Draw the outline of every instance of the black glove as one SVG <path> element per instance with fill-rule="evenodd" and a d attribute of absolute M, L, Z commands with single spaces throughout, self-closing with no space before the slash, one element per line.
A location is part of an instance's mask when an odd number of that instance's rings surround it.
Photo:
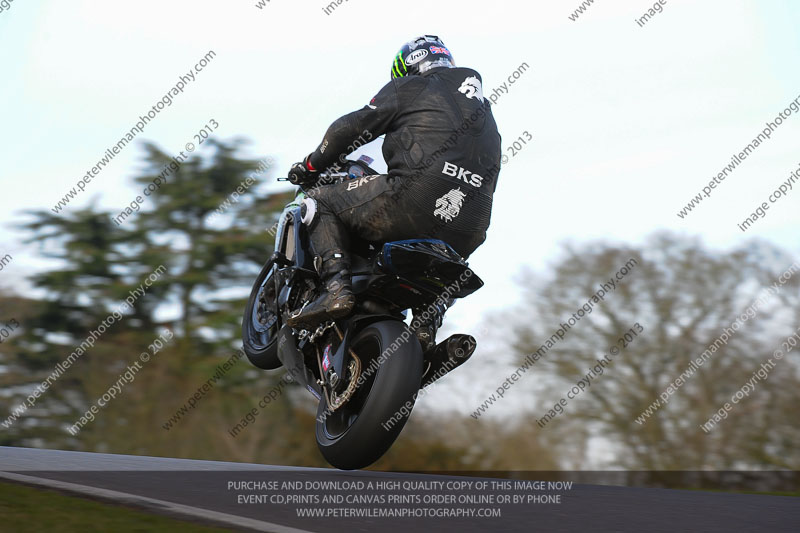
<path fill-rule="evenodd" d="M 308 162 L 308 157 L 302 162 L 295 163 L 291 168 L 288 175 L 288 180 L 293 184 L 305 188 L 313 186 L 316 182 L 319 176 L 319 172 L 315 170 L 310 170 Z"/>

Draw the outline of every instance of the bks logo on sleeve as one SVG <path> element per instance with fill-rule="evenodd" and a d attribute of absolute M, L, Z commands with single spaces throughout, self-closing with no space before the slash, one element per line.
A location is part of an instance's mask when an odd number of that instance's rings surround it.
<path fill-rule="evenodd" d="M 354 178 L 350 180 L 347 186 L 346 190 L 349 191 L 354 190 L 363 185 L 365 185 L 369 182 L 379 177 L 379 175 L 373 175 L 369 176 L 366 176 L 358 178 Z"/>

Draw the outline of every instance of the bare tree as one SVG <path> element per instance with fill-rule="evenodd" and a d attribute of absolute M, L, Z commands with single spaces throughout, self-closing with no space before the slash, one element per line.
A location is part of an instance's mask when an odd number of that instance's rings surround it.
<path fill-rule="evenodd" d="M 601 244 L 567 247 L 549 279 L 526 274 L 528 307 L 525 314 L 536 318 L 520 326 L 512 347 L 522 359 L 539 353 L 524 382 L 534 397 L 532 424 L 555 442 L 574 437 L 582 442 L 587 431 L 614 452 L 610 466 L 647 470 L 680 470 L 800 467 L 800 426 L 796 412 L 800 391 L 798 348 L 779 361 L 773 353 L 800 325 L 800 263 L 776 248 L 755 241 L 733 252 L 711 251 L 696 240 L 663 233 L 651 236 L 642 248 Z M 617 287 L 598 298 L 602 284 L 613 285 Z"/>

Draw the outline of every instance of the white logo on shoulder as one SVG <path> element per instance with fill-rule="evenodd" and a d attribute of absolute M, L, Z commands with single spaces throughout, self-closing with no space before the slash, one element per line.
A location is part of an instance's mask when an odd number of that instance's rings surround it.
<path fill-rule="evenodd" d="M 447 222 L 449 222 L 458 216 L 463 205 L 463 202 L 467 195 L 458 188 L 451 190 L 436 200 L 434 215 L 439 217 Z"/>
<path fill-rule="evenodd" d="M 471 76 L 465 80 L 458 89 L 458 91 L 468 98 L 474 98 L 479 101 L 483 101 L 483 86 L 480 80 L 474 76 Z"/>
<path fill-rule="evenodd" d="M 466 78 L 458 90 L 469 99 L 474 98 L 480 101 L 484 100 L 481 81 L 476 76 L 471 76 Z"/>

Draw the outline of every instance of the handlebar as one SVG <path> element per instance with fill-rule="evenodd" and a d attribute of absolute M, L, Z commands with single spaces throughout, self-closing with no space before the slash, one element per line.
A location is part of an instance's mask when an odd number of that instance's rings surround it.
<path fill-rule="evenodd" d="M 349 177 L 349 173 L 345 172 L 336 172 L 328 173 L 322 172 L 324 173 L 320 173 L 319 178 L 321 180 L 334 180 L 345 179 Z"/>
<path fill-rule="evenodd" d="M 349 176 L 349 173 L 345 172 L 336 172 L 328 173 L 324 172 L 319 174 L 318 178 L 318 182 L 323 181 L 321 182 L 330 183 L 346 180 Z M 276 181 L 289 181 L 287 177 L 278 177 Z"/>

